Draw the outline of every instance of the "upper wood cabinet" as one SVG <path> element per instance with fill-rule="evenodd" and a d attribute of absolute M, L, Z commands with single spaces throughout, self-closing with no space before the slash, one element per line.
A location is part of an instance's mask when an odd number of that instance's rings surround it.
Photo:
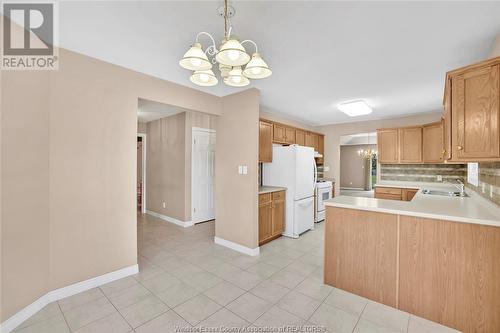
<path fill-rule="evenodd" d="M 284 131 L 286 130 L 285 126 L 278 124 L 274 123 L 276 124 L 273 124 L 273 141 L 276 142 L 281 143 L 285 143 L 286 132 Z"/>
<path fill-rule="evenodd" d="M 422 150 L 422 127 L 417 127 L 400 128 L 398 131 L 399 141 L 399 163 L 420 163 L 423 161 Z"/>
<path fill-rule="evenodd" d="M 259 162 L 272 162 L 272 151 L 273 129 L 273 124 L 264 121 L 260 121 L 259 124 Z"/>
<path fill-rule="evenodd" d="M 448 72 L 446 78 L 443 105 L 445 160 L 452 162 L 500 161 L 500 56 L 485 61 Z"/>
<path fill-rule="evenodd" d="M 295 144 L 296 142 L 296 130 L 293 128 L 289 127 L 285 127 L 285 143 L 290 144 Z"/>
<path fill-rule="evenodd" d="M 423 126 L 423 159 L 424 163 L 443 163 L 445 154 L 444 143 L 444 138 L 443 121 L 438 122 L 426 125 Z"/>
<path fill-rule="evenodd" d="M 379 163 L 399 163 L 398 135 L 398 129 L 384 129 L 382 130 L 377 130 L 378 152 L 378 159 Z"/>
<path fill-rule="evenodd" d="M 452 139 L 454 142 L 452 145 L 452 158 L 456 160 L 469 160 L 491 158 L 500 158 L 500 137 L 499 130 L 500 108 L 499 92 L 500 94 L 499 79 L 499 71 L 500 65 L 493 65 L 470 69 L 464 73 L 452 77 L 451 87 L 452 91 Z"/>
<path fill-rule="evenodd" d="M 295 131 L 295 143 L 301 146 L 305 146 L 305 131 L 297 129 Z"/>

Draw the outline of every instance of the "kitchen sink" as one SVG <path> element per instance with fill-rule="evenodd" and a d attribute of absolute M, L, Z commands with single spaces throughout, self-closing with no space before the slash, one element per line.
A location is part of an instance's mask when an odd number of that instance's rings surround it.
<path fill-rule="evenodd" d="M 433 190 L 423 189 L 422 192 L 422 194 L 431 195 L 435 195 L 453 197 L 467 197 L 469 196 L 465 193 L 463 193 L 463 194 L 458 191 L 457 192 L 449 191 L 445 191 Z"/>

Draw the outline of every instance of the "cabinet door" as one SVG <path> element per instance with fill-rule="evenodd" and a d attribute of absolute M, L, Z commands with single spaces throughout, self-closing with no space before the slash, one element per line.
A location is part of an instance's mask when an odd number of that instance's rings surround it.
<path fill-rule="evenodd" d="M 405 201 L 411 201 L 418 191 L 417 189 L 403 189 L 402 192 L 402 200 Z"/>
<path fill-rule="evenodd" d="M 285 127 L 281 125 L 277 124 L 274 124 L 273 127 L 273 140 L 274 142 L 283 143 L 285 142 Z"/>
<path fill-rule="evenodd" d="M 285 192 L 279 192 L 273 193 L 272 212 L 272 229 L 271 233 L 273 237 L 282 234 L 284 230 L 285 210 L 285 203 L 284 198 Z"/>
<path fill-rule="evenodd" d="M 310 147 L 314 147 L 314 142 L 313 133 L 307 132 L 306 131 L 305 138 L 305 146 Z"/>
<path fill-rule="evenodd" d="M 398 154 L 398 129 L 387 129 L 385 130 L 377 130 L 378 152 L 378 159 L 379 163 L 399 163 Z"/>
<path fill-rule="evenodd" d="M 500 65 L 495 65 L 473 69 L 465 73 L 452 78 L 452 116 L 453 160 L 465 160 L 491 158 L 500 158 L 499 117 L 499 109 L 500 105 L 499 96 L 500 91 L 499 82 L 499 71 Z"/>
<path fill-rule="evenodd" d="M 297 129 L 296 128 L 295 135 L 295 143 L 301 146 L 305 146 L 305 132 L 301 130 Z"/>
<path fill-rule="evenodd" d="M 318 138 L 318 152 L 323 155 L 324 155 L 324 137 L 323 135 L 319 135 Z"/>
<path fill-rule="evenodd" d="M 445 152 L 443 138 L 444 140 L 443 121 L 423 126 L 423 159 L 425 163 L 442 163 L 444 159 Z"/>
<path fill-rule="evenodd" d="M 422 154 L 422 127 L 413 127 L 411 128 L 403 128 L 399 129 L 399 159 L 400 163 L 420 163 L 423 161 Z"/>
<path fill-rule="evenodd" d="M 271 200 L 259 203 L 259 244 L 261 244 L 267 240 L 272 236 L 272 204 Z"/>
<path fill-rule="evenodd" d="M 294 128 L 286 127 L 285 130 L 285 143 L 290 144 L 295 144 L 296 138 L 296 132 Z"/>
<path fill-rule="evenodd" d="M 260 120 L 259 127 L 259 162 L 272 162 L 272 152 L 273 124 L 261 121 Z"/>
<path fill-rule="evenodd" d="M 317 151 L 319 150 L 319 136 L 320 135 L 312 133 L 314 134 L 312 134 L 313 146 L 314 150 Z"/>
<path fill-rule="evenodd" d="M 452 123 L 451 100 L 451 80 L 447 79 L 445 90 L 444 106 L 443 119 L 443 145 L 444 153 L 443 160 L 450 160 L 452 156 Z"/>

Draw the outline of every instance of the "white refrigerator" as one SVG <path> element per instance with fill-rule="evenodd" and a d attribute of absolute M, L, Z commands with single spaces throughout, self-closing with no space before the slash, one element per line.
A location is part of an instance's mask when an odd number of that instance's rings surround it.
<path fill-rule="evenodd" d="M 310 147 L 305 147 L 296 145 L 284 146 L 275 145 L 273 148 L 273 156 L 272 163 L 263 163 L 262 182 L 264 186 L 275 186 L 286 187 L 285 232 L 282 234 L 289 237 L 298 238 L 300 234 L 310 229 L 314 229 L 314 195 L 316 179 L 316 166 L 314 158 L 314 149 Z"/>

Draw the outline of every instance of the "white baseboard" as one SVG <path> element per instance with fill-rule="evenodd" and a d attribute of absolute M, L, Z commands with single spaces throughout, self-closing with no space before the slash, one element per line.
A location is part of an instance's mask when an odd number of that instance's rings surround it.
<path fill-rule="evenodd" d="M 164 215 L 160 214 L 150 210 L 146 210 L 146 213 L 171 223 L 175 224 L 179 226 L 186 227 L 190 227 L 194 225 L 195 224 L 191 221 L 183 221 Z"/>
<path fill-rule="evenodd" d="M 252 249 L 233 242 L 217 237 L 214 237 L 214 242 L 219 245 L 224 246 L 238 252 L 248 255 L 252 256 L 256 256 L 260 254 L 260 249 L 259 247 Z"/>
<path fill-rule="evenodd" d="M 0 333 L 8 333 L 12 331 L 22 323 L 50 303 L 82 292 L 131 275 L 137 274 L 139 270 L 137 265 L 133 265 L 100 276 L 83 281 L 61 288 L 49 292 L 39 298 L 34 302 L 24 308 L 9 318 L 0 325 Z"/>

